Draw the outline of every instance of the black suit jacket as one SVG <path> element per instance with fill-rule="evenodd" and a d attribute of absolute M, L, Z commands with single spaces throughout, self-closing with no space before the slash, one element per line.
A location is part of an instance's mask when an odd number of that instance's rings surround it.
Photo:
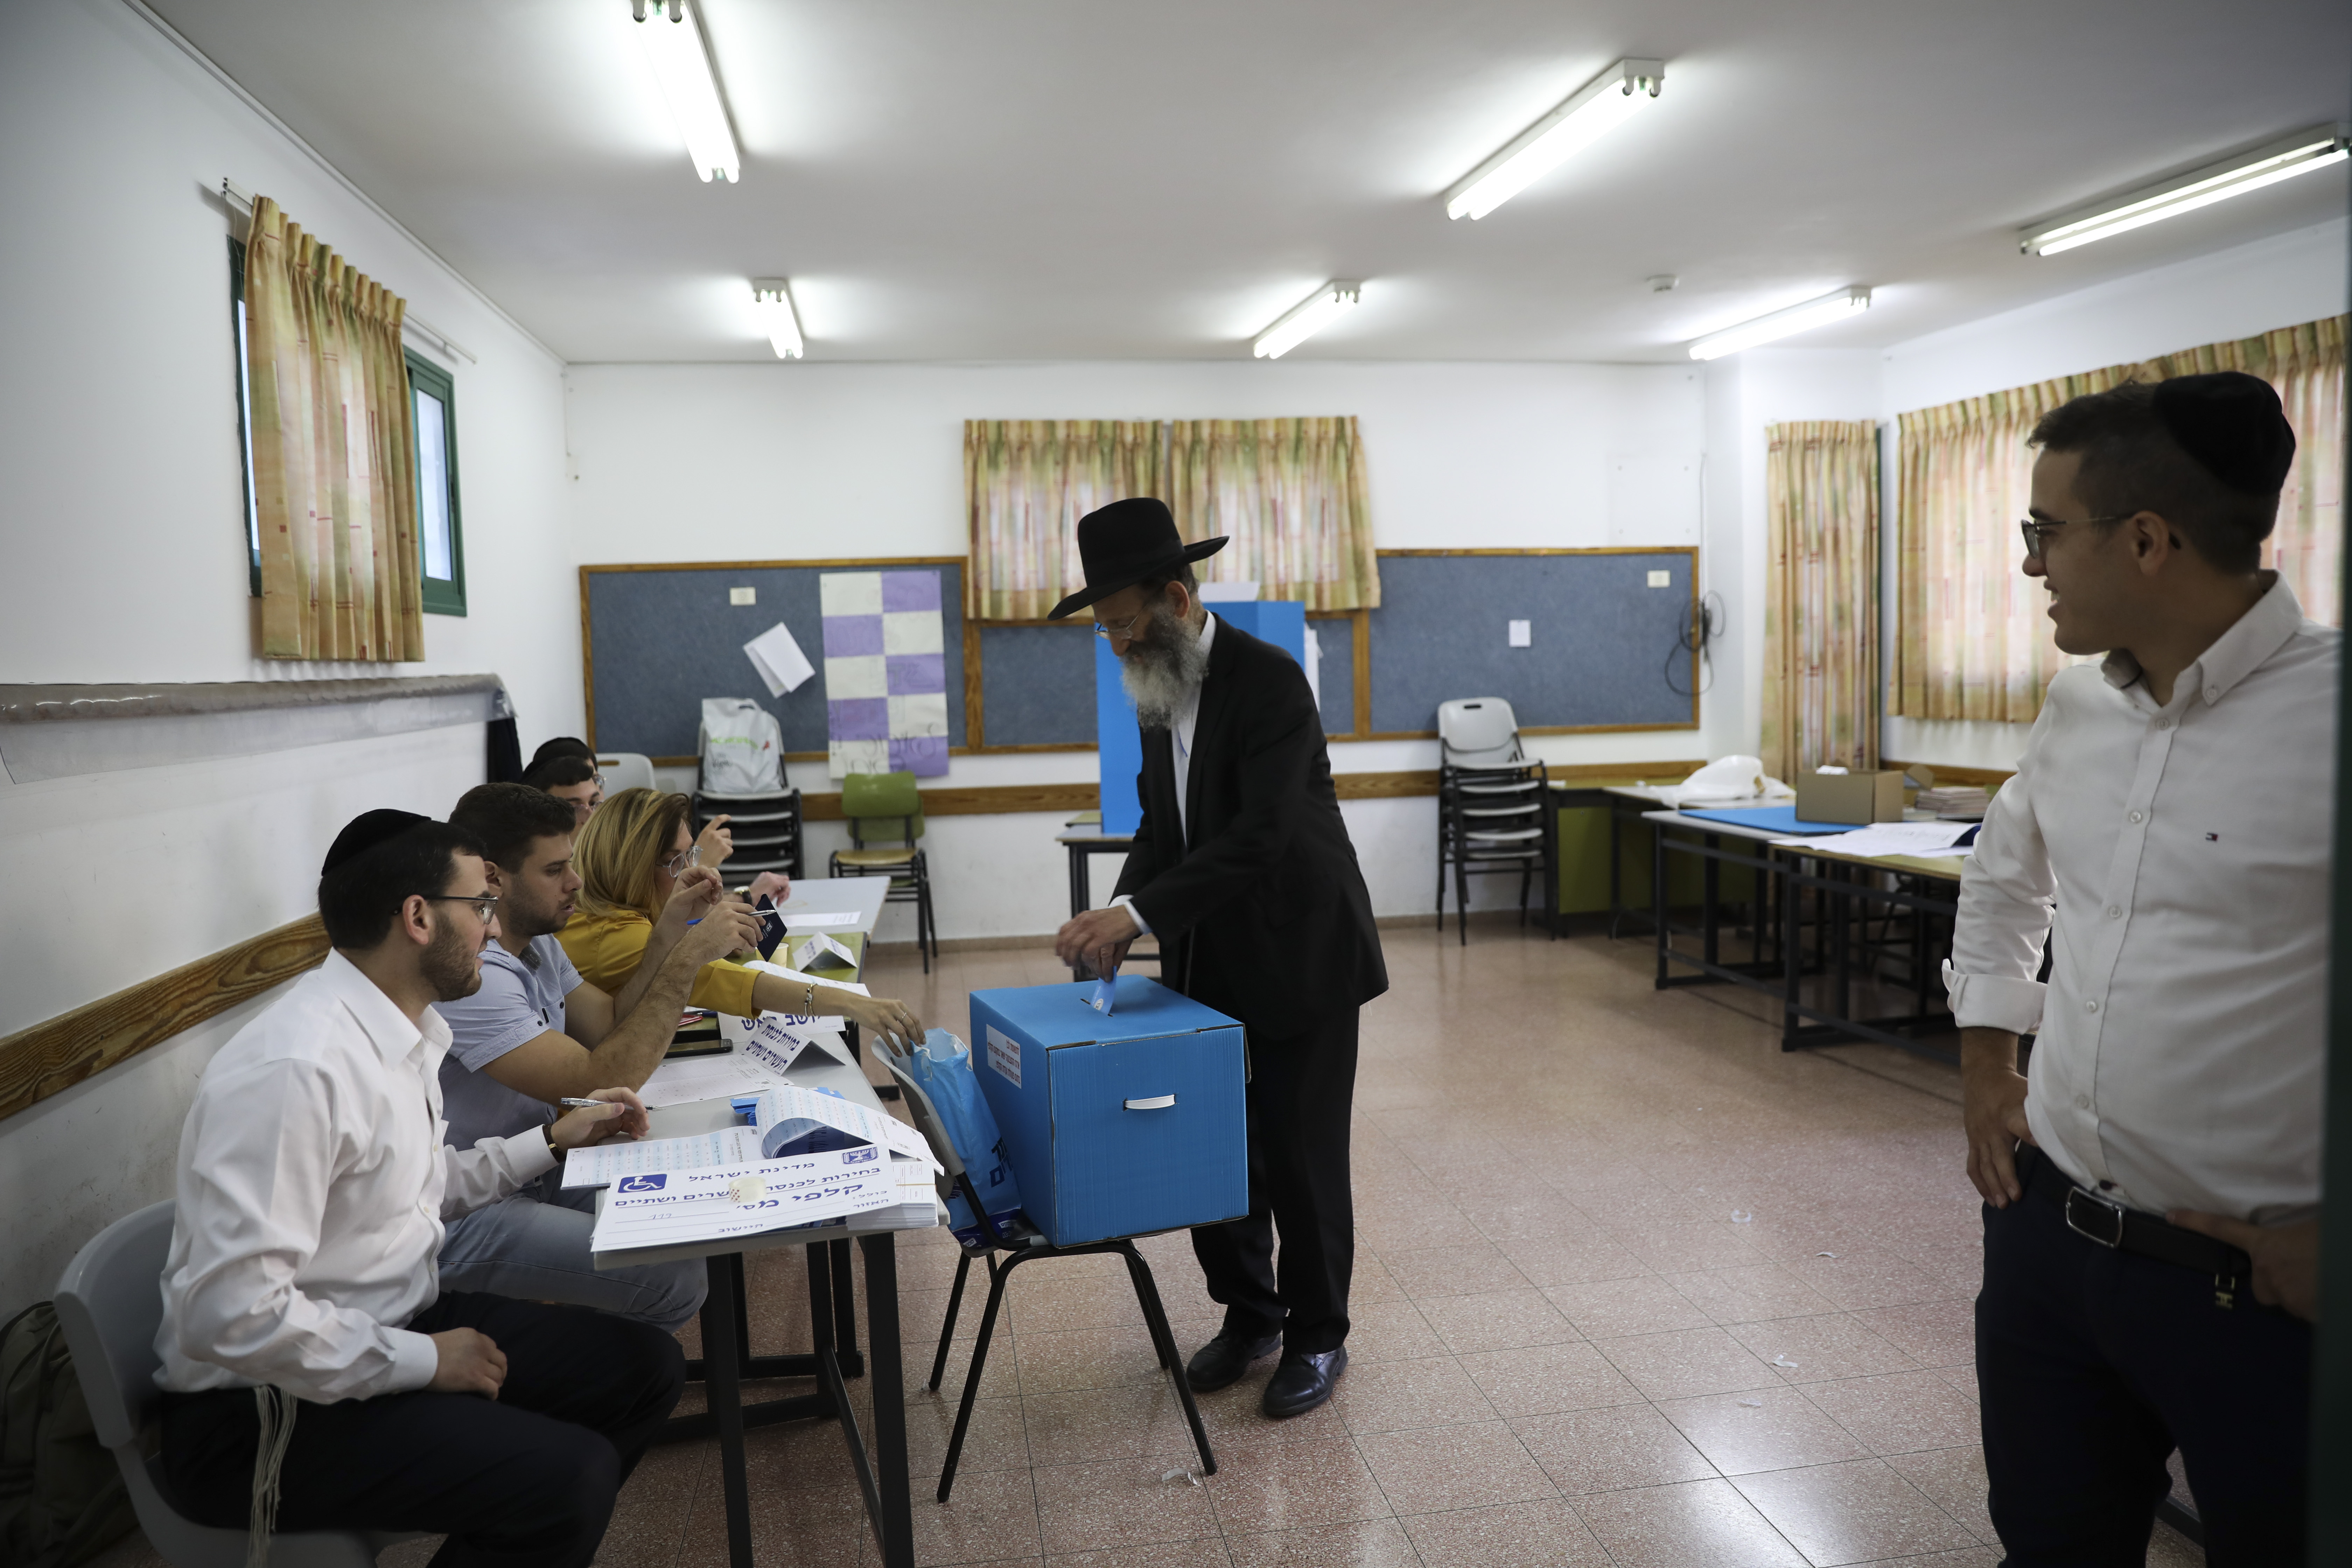
<path fill-rule="evenodd" d="M 1276 1039 L 1304 1032 L 1332 1010 L 1355 1007 L 1385 991 L 1387 977 L 1369 896 L 1337 803 L 1319 714 L 1301 667 L 1284 651 L 1221 621 L 1213 644 L 1195 726 L 1184 819 L 1176 809 L 1171 731 L 1144 730 L 1138 789 L 1143 815 L 1116 892 L 1130 896 L 1160 943 L 1165 980 L 1184 994 L 1244 1022 L 1255 1034 Z"/>

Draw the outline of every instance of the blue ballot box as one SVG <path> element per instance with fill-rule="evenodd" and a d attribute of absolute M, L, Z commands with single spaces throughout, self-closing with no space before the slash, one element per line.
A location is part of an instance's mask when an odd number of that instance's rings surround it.
<path fill-rule="evenodd" d="M 1028 1217 L 1055 1245 L 1070 1246 L 1238 1218 L 1248 1211 L 1244 1037 L 1239 1023 L 1139 975 L 1117 980 L 1114 1010 L 1107 1016 L 1088 1005 L 1094 982 L 971 992 L 971 1028 L 976 1077 L 999 1125 Z"/>

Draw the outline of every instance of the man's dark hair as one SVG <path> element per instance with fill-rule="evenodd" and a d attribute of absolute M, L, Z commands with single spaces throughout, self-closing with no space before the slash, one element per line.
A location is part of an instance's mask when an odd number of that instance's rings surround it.
<path fill-rule="evenodd" d="M 2079 396 L 2042 416 L 2029 437 L 2030 445 L 2082 457 L 2073 489 L 2095 518 L 2125 517 L 2145 510 L 2162 516 L 2211 566 L 2230 574 L 2252 573 L 2260 566 L 2261 544 L 2274 526 L 2279 493 L 2256 493 L 2227 485 L 2180 445 L 2158 412 L 2155 385 L 2133 381 L 2104 392 Z"/>
<path fill-rule="evenodd" d="M 321 877 L 317 892 L 320 913 L 332 946 L 353 952 L 373 948 L 383 941 L 408 896 L 446 892 L 454 876 L 456 855 L 483 853 L 476 835 L 461 826 L 427 820 L 336 866 Z"/>
<path fill-rule="evenodd" d="M 452 811 L 450 822 L 470 832 L 480 842 L 487 858 L 509 871 L 519 871 L 535 839 L 547 837 L 570 837 L 575 829 L 576 815 L 571 804 L 529 784 L 488 783 L 467 791 Z"/>
<path fill-rule="evenodd" d="M 532 770 L 558 756 L 572 756 L 584 758 L 593 763 L 594 751 L 583 741 L 575 737 L 559 736 L 551 739 L 541 745 L 534 753 L 526 772 Z"/>
<path fill-rule="evenodd" d="M 543 747 L 541 758 L 535 761 L 522 774 L 520 783 L 531 788 L 543 791 L 586 783 L 596 777 L 596 767 L 592 758 L 571 752 L 560 752 L 546 756 Z"/>

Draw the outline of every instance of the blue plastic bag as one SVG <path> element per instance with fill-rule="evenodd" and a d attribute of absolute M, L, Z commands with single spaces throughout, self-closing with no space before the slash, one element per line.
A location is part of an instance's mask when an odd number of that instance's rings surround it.
<path fill-rule="evenodd" d="M 998 1125 L 975 1079 L 969 1046 L 947 1030 L 933 1027 L 910 1054 L 910 1073 L 932 1102 L 985 1210 L 1001 1231 L 1020 1213 L 1021 1198 Z M 949 1200 L 949 1226 L 961 1241 L 979 1241 L 983 1231 L 960 1191 Z"/>

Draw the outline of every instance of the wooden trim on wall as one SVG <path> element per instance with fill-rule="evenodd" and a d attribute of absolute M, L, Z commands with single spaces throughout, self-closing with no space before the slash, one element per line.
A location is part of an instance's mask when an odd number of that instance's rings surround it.
<path fill-rule="evenodd" d="M 923 788 L 919 793 L 925 817 L 954 816 L 1096 810 L 1098 806 L 1098 787 L 1094 782 L 1056 784 Z M 802 798 L 804 821 L 844 821 L 839 793 L 803 793 Z"/>
<path fill-rule="evenodd" d="M 0 1039 L 0 1118 L 7 1117 L 317 966 L 325 958 L 329 944 L 318 916 L 312 914 Z"/>

